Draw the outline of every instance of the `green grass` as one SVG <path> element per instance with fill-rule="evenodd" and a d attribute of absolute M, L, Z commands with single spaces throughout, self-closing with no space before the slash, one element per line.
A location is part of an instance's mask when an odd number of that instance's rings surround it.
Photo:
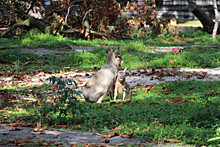
<path fill-rule="evenodd" d="M 100 67 L 105 64 L 106 60 L 106 52 L 104 48 L 98 48 L 90 52 L 79 52 L 81 53 L 73 52 L 66 52 L 58 54 L 50 54 L 42 56 L 22 52 L 18 50 L 10 49 L 12 50 L 0 50 L 0 62 L 2 63 L 0 66 L 0 71 L 5 71 L 5 72 L 9 70 L 13 72 L 33 72 L 39 70 L 43 70 L 46 72 L 50 72 L 54 73 L 64 69 L 64 67 L 69 67 L 83 71 L 94 70 L 94 67 L 102 68 Z M 202 67 L 211 68 L 220 67 L 220 60 L 219 58 L 220 54 L 220 50 L 216 49 L 210 49 L 192 48 L 190 49 L 186 49 L 182 52 L 175 55 L 171 54 L 164 53 L 160 53 L 154 54 L 155 53 L 137 52 L 134 51 L 130 52 L 124 51 L 120 51 L 124 63 L 122 68 L 129 67 L 129 69 L 142 69 L 147 66 L 149 68 L 155 67 L 160 68 L 162 67 L 169 68 L 174 66 L 170 60 L 176 61 L 175 66 L 179 67 L 179 68 L 183 67 L 194 68 L 204 68 Z"/>
<path fill-rule="evenodd" d="M 96 39 L 88 41 L 79 39 L 80 40 L 77 40 L 73 38 L 63 37 L 60 35 L 55 36 L 47 34 L 44 34 L 37 31 L 31 31 L 27 33 L 23 33 L 20 38 L 21 39 L 8 39 L 0 38 L 0 42 L 1 46 L 8 46 L 19 47 L 21 46 L 31 48 L 46 48 L 55 49 L 70 48 L 76 46 L 98 46 L 108 44 L 113 47 L 116 44 L 120 44 L 122 50 L 140 51 L 149 52 L 148 46 L 159 46 L 192 45 L 219 45 L 220 39 L 219 34 L 214 42 L 212 39 L 212 35 L 202 31 L 197 30 L 191 31 L 179 32 L 179 37 L 175 37 L 175 35 L 173 34 L 163 33 L 158 35 L 150 34 L 146 35 L 145 39 L 141 38 L 136 38 L 133 40 L 120 40 L 116 39 L 102 40 Z"/>
<path fill-rule="evenodd" d="M 136 92 L 131 97 L 131 102 L 125 104 L 120 107 L 116 107 L 117 104 L 110 105 L 110 101 L 107 97 L 101 105 L 84 102 L 80 102 L 86 110 L 81 118 L 77 119 L 76 117 L 68 116 L 67 120 L 71 119 L 76 120 L 72 122 L 66 121 L 70 130 L 76 130 L 98 132 L 102 134 L 109 134 L 114 131 L 117 131 L 122 134 L 134 131 L 134 136 L 132 137 L 138 138 L 144 141 L 163 141 L 164 139 L 175 138 L 179 140 L 181 144 L 206 145 L 210 145 L 207 141 L 209 138 L 217 137 L 215 132 L 218 127 L 220 127 L 220 107 L 219 103 L 220 85 L 220 81 L 210 82 L 188 81 L 181 81 L 177 82 L 173 82 L 156 85 L 154 89 L 146 93 L 143 88 L 134 89 Z M 30 114 L 37 116 L 39 115 L 40 106 L 35 104 L 35 108 L 33 108 L 33 104 L 29 103 L 19 99 L 13 104 L 11 104 L 14 108 L 9 111 L 13 111 L 8 118 L 0 118 L 0 120 L 7 120 L 14 123 L 20 115 L 24 122 L 38 122 L 40 118 L 30 116 Z M 56 114 L 50 114 L 50 119 L 46 121 L 46 125 L 52 125 L 57 123 L 53 118 Z M 22 93 L 25 97 L 26 93 L 23 90 L 15 92 L 10 90 L 11 93 L 17 94 Z M 24 109 L 19 112 L 16 112 L 15 106 L 17 106 Z M 34 88 L 32 93 L 36 92 L 41 93 L 38 88 Z M 208 94 L 211 92 L 217 92 L 213 95 Z M 10 104 L 5 103 L 4 108 Z M 40 99 L 37 95 L 33 98 Z M 116 103 L 121 102 L 118 99 Z M 194 88 L 189 88 L 194 85 Z"/>
<path fill-rule="evenodd" d="M 220 40 L 220 36 L 218 34 L 216 40 L 212 40 L 212 35 L 207 33 L 200 30 L 196 31 L 195 29 L 195 31 L 191 31 L 179 32 L 179 37 L 175 37 L 175 35 L 171 34 L 163 33 L 157 36 L 150 36 L 145 40 L 145 44 L 149 46 L 176 46 L 193 45 L 219 45 Z"/>

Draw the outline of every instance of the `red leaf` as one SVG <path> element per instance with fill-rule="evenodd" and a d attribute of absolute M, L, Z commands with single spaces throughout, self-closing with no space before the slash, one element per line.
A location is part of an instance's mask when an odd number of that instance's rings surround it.
<path fill-rule="evenodd" d="M 172 51 L 176 54 L 180 51 L 176 48 L 172 48 Z"/>

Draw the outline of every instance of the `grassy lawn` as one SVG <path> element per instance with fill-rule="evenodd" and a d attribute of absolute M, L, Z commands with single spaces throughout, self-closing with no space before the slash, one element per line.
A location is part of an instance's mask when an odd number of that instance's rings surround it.
<path fill-rule="evenodd" d="M 7 50 L 0 50 L 0 71 L 5 71 L 8 75 L 10 70 L 11 75 L 13 73 L 26 72 L 30 73 L 38 70 L 42 70 L 46 72 L 54 73 L 64 69 L 64 67 L 70 67 L 76 69 L 74 70 L 87 71 L 94 70 L 94 67 L 102 68 L 100 67 L 105 64 L 106 60 L 106 51 L 100 47 L 96 47 L 98 48 L 91 52 L 79 52 L 81 53 L 67 51 L 63 53 L 51 54 L 40 56 L 28 53 L 25 53 L 18 50 L 13 49 Z M 139 69 L 156 67 L 157 68 L 162 68 L 160 67 L 169 68 L 175 66 L 179 67 L 198 68 L 214 68 L 220 66 L 220 50 L 216 49 L 190 48 L 192 49 L 186 49 L 182 52 L 175 55 L 171 54 L 163 53 L 152 53 L 132 51 L 126 51 L 122 50 L 120 53 L 124 61 L 123 68 L 128 67 L 131 69 Z M 175 64 L 174 64 L 170 61 L 175 61 Z M 2 74 L 3 76 L 6 74 Z"/>
<path fill-rule="evenodd" d="M 59 35 L 57 36 L 53 36 L 48 34 L 44 34 L 36 31 L 31 31 L 28 33 L 23 33 L 19 39 L 8 39 L 0 38 L 0 42 L 1 46 L 25 47 L 32 48 L 41 48 L 60 49 L 64 47 L 85 46 L 96 46 L 105 45 L 105 43 L 107 43 L 111 46 L 115 45 L 116 44 L 120 44 L 120 45 L 123 50 L 139 51 L 146 52 L 144 51 L 149 51 L 148 46 L 173 46 L 178 45 L 176 46 L 187 45 L 219 45 L 220 40 L 220 36 L 217 36 L 217 38 L 214 42 L 212 39 L 212 35 L 202 31 L 196 30 L 192 31 L 189 31 L 179 32 L 179 35 L 175 35 L 171 33 L 164 33 L 157 35 L 151 33 L 147 34 L 144 38 L 137 38 L 133 40 L 119 40 L 115 39 L 105 40 L 101 40 L 97 39 L 88 41 L 82 40 L 76 40 L 73 38 L 63 37 Z"/>
<path fill-rule="evenodd" d="M 190 144 L 199 146 L 204 145 L 216 146 L 219 140 L 215 141 L 207 142 L 210 138 L 219 137 L 219 133 L 215 131 L 220 127 L 220 81 L 207 82 L 197 81 L 180 81 L 164 83 L 147 87 L 140 87 L 136 89 L 132 89 L 131 101 L 122 104 L 120 100 L 112 101 L 107 97 L 102 104 L 92 104 L 79 100 L 79 95 L 74 89 L 66 88 L 62 80 L 54 79 L 58 81 L 58 85 L 52 86 L 47 84 L 35 86 L 12 87 L 0 88 L 0 123 L 19 123 L 28 126 L 28 123 L 41 123 L 48 126 L 61 125 L 67 125 L 66 129 L 95 132 L 102 134 L 110 134 L 115 131 L 124 134 L 133 132 L 133 137 L 146 141 L 161 142 L 173 138 L 181 144 Z M 212 48 L 208 49 L 204 48 L 195 48 L 185 49 L 181 52 L 175 55 L 161 52 L 153 53 L 148 46 L 201 45 L 219 45 L 220 39 L 219 35 L 216 41 L 212 40 L 210 35 L 200 31 L 192 32 L 187 31 L 178 35 L 181 37 L 175 37 L 170 34 L 163 34 L 156 36 L 148 36 L 144 39 L 126 40 L 95 40 L 91 41 L 77 40 L 60 36 L 54 36 L 32 32 L 28 34 L 25 33 L 20 39 L 14 40 L 0 38 L 0 42 L 1 46 L 9 46 L 18 47 L 18 49 L 12 49 L 0 50 L 0 79 L 4 77 L 17 76 L 25 74 L 32 75 L 41 72 L 57 73 L 62 70 L 67 72 L 70 68 L 77 71 L 95 71 L 95 67 L 100 68 L 106 61 L 106 52 L 102 46 L 108 43 L 111 47 L 119 43 L 121 47 L 120 53 L 124 61 L 123 68 L 128 67 L 132 69 L 170 68 L 175 66 L 179 68 L 183 67 L 192 68 L 211 68 L 220 67 L 220 50 Z M 40 56 L 19 51 L 21 47 L 36 48 L 62 49 L 64 53 L 51 54 Z M 97 48 L 90 52 L 74 52 L 68 49 L 75 46 L 89 46 Z"/>
<path fill-rule="evenodd" d="M 133 137 L 138 138 L 144 141 L 153 141 L 160 142 L 166 139 L 175 138 L 182 144 L 203 145 L 208 145 L 207 140 L 214 137 L 217 137 L 216 130 L 220 125 L 220 105 L 219 101 L 220 85 L 220 81 L 212 82 L 206 82 L 190 81 L 170 82 L 151 86 L 150 90 L 146 90 L 147 86 L 132 90 L 131 102 L 120 104 L 120 100 L 114 101 L 109 100 L 108 98 L 104 100 L 102 104 L 93 104 L 82 101 L 78 104 L 81 106 L 77 108 L 81 113 L 77 114 L 70 111 L 67 112 L 67 116 L 61 118 L 60 114 L 61 106 L 50 101 L 52 91 L 51 90 L 51 86 L 44 85 L 40 86 L 22 88 L 18 90 L 8 89 L 4 91 L 5 95 L 8 95 L 7 99 L 3 99 L 2 107 L 5 111 L 0 119 L 0 121 L 11 122 L 35 123 L 40 122 L 45 125 L 50 126 L 61 124 L 64 126 L 67 125 L 69 130 L 77 130 L 95 132 L 102 134 L 110 134 L 115 131 L 124 134 L 134 132 Z M 67 106 L 62 105 L 62 110 L 66 110 Z M 57 111 L 53 111 L 53 107 L 57 107 Z M 59 100 L 59 97 L 53 101 Z M 217 142 L 210 142 L 215 144 Z"/>

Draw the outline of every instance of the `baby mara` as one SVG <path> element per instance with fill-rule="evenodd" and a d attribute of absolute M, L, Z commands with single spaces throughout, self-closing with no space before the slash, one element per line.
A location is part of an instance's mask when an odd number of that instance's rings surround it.
<path fill-rule="evenodd" d="M 114 99 L 115 101 L 117 97 L 120 98 L 122 98 L 123 101 L 125 98 L 126 97 L 130 97 L 131 93 L 131 90 L 129 86 L 126 81 L 126 77 L 125 76 L 127 68 L 126 67 L 123 71 L 119 71 L 117 77 L 115 84 L 114 95 Z"/>

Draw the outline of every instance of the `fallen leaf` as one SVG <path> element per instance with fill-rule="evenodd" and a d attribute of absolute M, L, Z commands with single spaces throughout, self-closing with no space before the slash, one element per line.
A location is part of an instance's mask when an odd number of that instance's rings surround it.
<path fill-rule="evenodd" d="M 76 76 L 76 80 L 80 82 L 85 82 L 85 79 L 77 77 Z"/>
<path fill-rule="evenodd" d="M 166 139 L 163 141 L 169 143 L 170 142 L 174 142 L 179 143 L 179 140 L 175 138 L 169 138 L 171 139 Z"/>
<path fill-rule="evenodd" d="M 144 83 L 137 83 L 137 86 L 144 86 Z"/>
<path fill-rule="evenodd" d="M 41 122 L 37 123 L 37 125 L 33 130 L 34 132 L 38 132 L 38 131 L 41 127 L 41 123 L 39 123 Z"/>
<path fill-rule="evenodd" d="M 188 89 L 193 90 L 195 86 L 193 85 Z"/>
<path fill-rule="evenodd" d="M 14 128 L 12 128 L 8 131 L 20 131 L 21 129 L 16 127 Z"/>
<path fill-rule="evenodd" d="M 122 135 L 120 134 L 121 137 L 126 138 L 132 138 L 134 134 L 134 131 L 132 129 L 132 133 L 127 132 L 126 134 Z"/>
<path fill-rule="evenodd" d="M 42 132 L 42 131 L 47 129 L 47 126 L 45 126 L 41 128 L 37 131 L 41 132 Z"/>
<path fill-rule="evenodd" d="M 171 58 L 170 61 L 174 66 L 175 64 L 176 61 L 173 61 Z"/>
<path fill-rule="evenodd" d="M 115 136 L 119 136 L 119 134 L 116 130 L 116 132 L 112 132 L 112 133 L 108 135 L 104 135 L 97 133 L 95 133 L 103 138 L 110 138 Z"/>
<path fill-rule="evenodd" d="M 58 130 L 59 129 L 50 128 L 50 131 L 54 131 L 57 132 Z"/>
<path fill-rule="evenodd" d="M 172 48 L 172 51 L 176 54 L 180 51 L 176 48 Z"/>
<path fill-rule="evenodd" d="M 181 96 L 179 95 L 177 95 L 169 98 L 175 99 L 173 98 L 179 98 Z"/>
<path fill-rule="evenodd" d="M 218 94 L 215 92 L 208 92 L 210 93 L 205 93 L 205 96 L 213 96 Z"/>
<path fill-rule="evenodd" d="M 67 125 L 54 125 L 51 127 L 62 128 L 67 128 Z"/>
<path fill-rule="evenodd" d="M 98 141 L 101 143 L 109 143 L 111 141 L 107 139 L 103 140 Z"/>
<path fill-rule="evenodd" d="M 18 108 L 18 107 L 17 105 L 15 111 L 19 112 L 20 111 L 24 109 L 22 108 Z"/>
<path fill-rule="evenodd" d="M 11 111 L 5 110 L 0 110 L 0 113 L 13 113 Z"/>
<path fill-rule="evenodd" d="M 34 61 L 29 61 L 25 63 L 25 65 L 34 64 Z"/>

